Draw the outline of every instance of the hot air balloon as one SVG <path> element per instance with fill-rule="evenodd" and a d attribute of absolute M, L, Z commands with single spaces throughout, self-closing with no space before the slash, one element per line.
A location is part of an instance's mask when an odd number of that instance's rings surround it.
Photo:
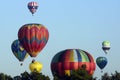
<path fill-rule="evenodd" d="M 37 24 L 33 23 L 34 24 L 26 24 L 21 27 L 18 32 L 18 37 L 20 42 L 24 48 L 29 54 L 31 57 L 36 57 L 40 51 L 44 48 L 47 42 L 49 37 L 49 33 L 46 27 L 41 24 Z"/>
<path fill-rule="evenodd" d="M 12 51 L 16 58 L 21 62 L 23 62 L 26 57 L 27 59 L 28 55 L 28 54 L 24 48 L 23 48 L 18 39 L 16 40 L 14 40 L 11 46 Z M 21 64 L 22 66 L 22 63 Z"/>
<path fill-rule="evenodd" d="M 98 66 L 101 70 L 101 72 L 103 72 L 102 69 L 107 65 L 107 61 L 108 62 L 106 57 L 98 57 L 96 60 L 96 62 Z"/>
<path fill-rule="evenodd" d="M 102 43 L 102 47 L 103 51 L 107 54 L 110 49 L 111 45 L 110 47 L 110 42 L 108 41 L 103 41 Z"/>
<path fill-rule="evenodd" d="M 61 77 L 63 77 L 65 75 L 71 76 L 70 75 L 72 71 L 73 70 L 77 70 L 81 68 L 82 66 L 86 66 L 86 69 L 88 73 L 92 75 L 93 74 L 96 67 L 95 61 L 94 60 L 92 56 L 87 52 L 83 50 L 79 49 L 68 49 L 61 51 L 56 54 L 53 58 L 51 62 L 51 70 L 54 77 L 54 74 L 56 74 Z"/>
<path fill-rule="evenodd" d="M 40 73 L 40 71 L 41 71 L 43 66 L 42 63 L 41 63 L 37 61 L 34 61 L 34 60 L 29 64 L 29 68 L 31 72 L 35 72 Z"/>
<path fill-rule="evenodd" d="M 38 3 L 36 2 L 29 2 L 28 4 L 28 8 L 29 10 L 32 14 L 33 15 L 36 11 L 38 8 Z"/>

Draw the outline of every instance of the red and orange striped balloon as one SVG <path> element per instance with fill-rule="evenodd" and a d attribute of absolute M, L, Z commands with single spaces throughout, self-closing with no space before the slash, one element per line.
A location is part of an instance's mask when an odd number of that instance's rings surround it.
<path fill-rule="evenodd" d="M 21 27 L 18 32 L 18 37 L 20 42 L 24 48 L 29 54 L 31 57 L 36 57 L 38 54 L 45 46 L 48 41 L 49 35 L 49 33 L 46 27 L 41 24 L 31 23 L 33 24 L 26 24 Z"/>

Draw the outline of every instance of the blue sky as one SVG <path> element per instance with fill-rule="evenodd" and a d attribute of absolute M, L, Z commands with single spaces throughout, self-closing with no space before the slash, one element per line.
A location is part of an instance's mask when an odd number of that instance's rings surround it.
<path fill-rule="evenodd" d="M 3 0 L 1 1 L 0 10 L 1 10 L 0 17 L 0 50 L 1 54 L 0 59 L 0 71 L 13 76 L 18 75 L 26 70 L 26 71 L 30 72 L 29 69 L 29 64 L 33 58 L 29 57 L 24 61 L 24 63 L 22 67 L 21 68 L 19 61 L 16 59 L 11 50 L 11 45 L 14 40 L 18 38 L 17 35 L 19 28 L 23 25 L 29 23 L 39 23 L 44 25 L 48 28 L 50 36 L 49 35 L 49 40 L 47 44 L 43 50 L 39 54 L 35 59 L 38 61 L 40 61 L 43 65 L 42 73 L 51 77 L 52 76 L 50 68 L 50 63 L 54 55 L 60 51 L 65 49 L 72 48 L 77 48 L 85 50 L 89 52 L 94 58 L 95 59 L 100 56 L 102 56 L 107 57 L 108 61 L 108 65 L 104 68 L 104 72 L 108 72 L 110 73 L 116 71 L 114 70 L 120 71 L 120 63 L 118 63 L 120 55 L 119 52 L 120 44 L 120 40 L 119 36 L 120 32 L 120 1 L 118 0 L 65 0 L 37 0 L 35 1 L 39 3 L 39 7 L 36 13 L 32 16 L 27 7 L 27 3 L 31 1 L 29 0 L 25 0 L 19 1 L 17 0 L 13 1 Z M 109 40 L 111 43 L 111 48 L 108 54 L 106 55 L 101 48 L 103 43 L 101 42 L 105 40 Z M 94 74 L 94 76 L 100 77 L 100 70 L 96 65 L 96 70 Z"/>

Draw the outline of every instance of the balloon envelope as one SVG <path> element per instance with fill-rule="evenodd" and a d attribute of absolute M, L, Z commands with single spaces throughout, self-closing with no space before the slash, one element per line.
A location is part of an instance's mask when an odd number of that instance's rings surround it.
<path fill-rule="evenodd" d="M 31 72 L 35 72 L 40 73 L 40 71 L 41 71 L 43 66 L 42 63 L 41 63 L 37 61 L 33 61 L 35 62 L 31 62 L 29 65 L 29 68 Z"/>
<path fill-rule="evenodd" d="M 93 74 L 96 67 L 93 57 L 87 52 L 83 50 L 79 49 L 67 49 L 65 50 L 64 50 L 56 54 L 53 58 L 51 64 L 51 70 L 54 76 L 54 74 L 56 74 L 62 77 L 63 76 L 67 74 L 68 75 L 70 75 L 72 70 L 76 70 L 80 68 L 84 65 L 86 66 L 86 71 L 87 69 L 88 73 L 92 75 Z"/>
<path fill-rule="evenodd" d="M 28 4 L 28 8 L 31 13 L 34 14 L 38 8 L 38 3 L 36 2 L 29 2 Z"/>
<path fill-rule="evenodd" d="M 26 51 L 22 46 L 19 41 L 20 40 L 17 40 L 13 41 L 13 42 L 11 46 L 12 51 L 16 58 L 20 61 L 24 61 L 24 59 L 28 57 L 28 53 Z"/>
<path fill-rule="evenodd" d="M 103 41 L 102 43 L 102 47 L 103 51 L 107 54 L 110 49 L 111 45 L 110 47 L 110 42 L 108 41 Z"/>
<path fill-rule="evenodd" d="M 107 65 L 107 61 L 108 62 L 106 57 L 98 57 L 96 60 L 96 62 L 99 68 L 102 69 Z"/>
<path fill-rule="evenodd" d="M 40 51 L 44 48 L 47 42 L 49 37 L 49 33 L 47 29 L 48 28 L 45 28 L 42 24 L 38 24 L 32 23 L 34 24 L 26 24 L 21 27 L 18 32 L 18 37 L 20 42 L 24 48 L 30 55 L 32 57 L 36 57 Z"/>

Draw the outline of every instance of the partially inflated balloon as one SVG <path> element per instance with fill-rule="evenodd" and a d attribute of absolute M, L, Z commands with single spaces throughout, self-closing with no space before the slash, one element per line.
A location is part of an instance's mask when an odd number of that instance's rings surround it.
<path fill-rule="evenodd" d="M 96 62 L 98 66 L 101 70 L 107 65 L 107 61 L 108 62 L 106 57 L 98 57 L 96 60 Z"/>
<path fill-rule="evenodd" d="M 28 4 L 28 8 L 31 13 L 34 14 L 38 8 L 38 3 L 36 2 L 29 2 Z"/>
<path fill-rule="evenodd" d="M 49 37 L 49 33 L 46 27 L 41 24 L 37 24 L 33 23 L 35 24 L 26 24 L 21 27 L 18 32 L 18 37 L 20 42 L 24 48 L 30 55 L 32 57 L 36 57 L 40 51 L 44 48 L 47 42 Z"/>
<path fill-rule="evenodd" d="M 72 71 L 72 70 L 76 70 L 80 68 L 84 65 L 86 66 L 86 71 L 87 69 L 88 73 L 92 75 L 93 74 L 96 67 L 95 62 L 92 56 L 87 52 L 83 50 L 79 49 L 67 49 L 65 50 L 64 50 L 56 54 L 53 58 L 51 64 L 51 70 L 54 76 L 54 74 L 56 74 L 62 77 L 63 76 L 67 74 L 68 75 L 70 75 Z"/>
<path fill-rule="evenodd" d="M 103 51 L 107 54 L 110 49 L 111 45 L 110 47 L 110 42 L 108 41 L 103 41 L 102 43 L 102 47 Z"/>
<path fill-rule="evenodd" d="M 23 60 L 24 62 L 24 59 L 28 57 L 28 53 L 26 51 L 22 46 L 19 41 L 20 40 L 17 40 L 13 41 L 13 42 L 11 46 L 12 51 L 15 56 L 18 60 L 22 62 Z"/>
<path fill-rule="evenodd" d="M 40 71 L 41 71 L 43 66 L 42 63 L 36 61 L 32 61 L 29 66 L 29 70 L 30 68 L 31 72 L 35 72 L 40 73 Z"/>

